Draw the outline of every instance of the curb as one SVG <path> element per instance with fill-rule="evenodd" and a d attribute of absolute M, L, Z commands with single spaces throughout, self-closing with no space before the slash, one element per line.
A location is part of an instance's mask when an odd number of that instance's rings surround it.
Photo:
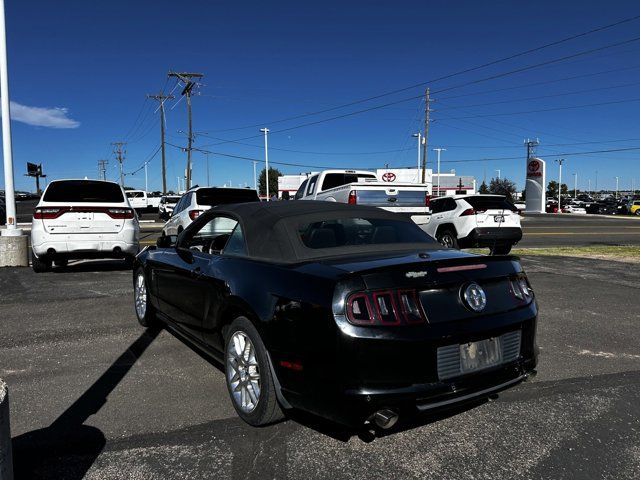
<path fill-rule="evenodd" d="M 12 454 L 9 415 L 9 398 L 7 385 L 0 378 L 0 480 L 13 480 L 13 471 Z"/>

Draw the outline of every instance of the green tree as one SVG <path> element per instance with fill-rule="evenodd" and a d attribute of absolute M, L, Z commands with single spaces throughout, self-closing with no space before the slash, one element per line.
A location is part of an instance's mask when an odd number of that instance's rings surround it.
<path fill-rule="evenodd" d="M 269 195 L 271 196 L 278 193 L 278 177 L 283 175 L 279 170 L 271 167 L 269 167 Z M 267 169 L 263 168 L 259 176 L 258 185 L 259 191 L 259 195 L 264 196 L 266 195 L 266 170 Z"/>
<path fill-rule="evenodd" d="M 558 194 L 558 182 L 554 181 L 550 181 L 547 188 L 547 196 L 549 197 L 553 197 L 557 198 Z M 561 187 L 562 196 L 563 195 L 567 195 L 568 193 L 568 189 L 567 185 L 563 183 Z"/>
<path fill-rule="evenodd" d="M 513 201 L 513 197 L 516 191 L 515 183 L 510 180 L 506 178 L 492 178 L 488 189 L 489 193 L 493 194 L 504 195 L 509 201 Z"/>
<path fill-rule="evenodd" d="M 489 189 L 485 181 L 483 181 L 479 189 L 479 193 L 482 194 L 487 194 L 489 193 Z"/>

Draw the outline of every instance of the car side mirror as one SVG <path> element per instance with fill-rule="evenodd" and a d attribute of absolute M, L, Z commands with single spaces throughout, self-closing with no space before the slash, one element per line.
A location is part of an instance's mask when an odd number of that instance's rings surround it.
<path fill-rule="evenodd" d="M 157 247 L 162 248 L 169 248 L 175 246 L 177 241 L 177 236 L 173 235 L 167 236 L 162 235 L 164 236 L 159 237 L 156 242 Z"/>

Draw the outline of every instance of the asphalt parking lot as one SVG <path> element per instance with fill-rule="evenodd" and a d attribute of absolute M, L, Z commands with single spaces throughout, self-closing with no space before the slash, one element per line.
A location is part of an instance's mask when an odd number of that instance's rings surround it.
<path fill-rule="evenodd" d="M 0 337 L 0 376 L 9 384 L 16 478 L 145 478 L 349 478 L 590 478 L 637 479 L 640 462 L 640 324 L 638 265 L 581 259 L 547 257 L 523 259 L 537 295 L 541 310 L 538 335 L 541 352 L 538 376 L 488 402 L 480 402 L 437 417 L 422 417 L 378 438 L 348 430 L 300 414 L 274 426 L 256 429 L 239 421 L 228 398 L 222 371 L 165 330 L 156 335 L 147 334 L 136 322 L 132 304 L 131 274 L 114 261 L 79 263 L 38 276 L 29 269 L 0 269 L 2 333 Z"/>

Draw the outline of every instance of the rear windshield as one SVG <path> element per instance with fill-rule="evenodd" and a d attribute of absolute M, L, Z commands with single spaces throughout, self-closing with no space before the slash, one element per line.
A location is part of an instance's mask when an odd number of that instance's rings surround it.
<path fill-rule="evenodd" d="M 465 197 L 464 200 L 470 204 L 474 209 L 479 211 L 494 210 L 510 210 L 515 211 L 518 209 L 504 197 L 489 197 L 476 196 L 474 197 Z"/>
<path fill-rule="evenodd" d="M 126 196 L 129 198 L 143 198 L 144 196 L 144 192 L 138 191 L 126 191 Z"/>
<path fill-rule="evenodd" d="M 64 181 L 54 182 L 49 185 L 44 196 L 43 200 L 47 202 L 74 202 L 107 203 L 120 203 L 124 201 L 122 190 L 117 184 L 106 182 L 83 180 L 72 180 L 70 181 Z"/>
<path fill-rule="evenodd" d="M 246 189 L 236 189 L 214 188 L 202 188 L 196 191 L 196 196 L 197 204 L 212 206 L 224 204 L 243 203 L 248 202 L 259 201 L 259 200 L 256 190 Z"/>
<path fill-rule="evenodd" d="M 415 224 L 411 222 L 386 218 L 342 218 L 324 221 L 300 224 L 298 228 L 298 233 L 304 245 L 309 248 L 317 249 L 382 244 L 429 243 L 436 242 Z"/>

